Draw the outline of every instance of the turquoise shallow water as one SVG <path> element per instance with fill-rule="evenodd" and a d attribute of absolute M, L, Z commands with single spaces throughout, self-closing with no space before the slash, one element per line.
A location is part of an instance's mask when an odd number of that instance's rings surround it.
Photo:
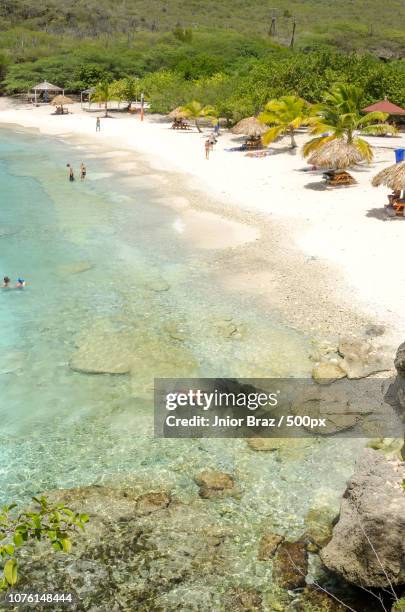
<path fill-rule="evenodd" d="M 200 251 L 185 242 L 173 229 L 178 213 L 162 204 L 165 187 L 151 179 L 134 187 L 109 174 L 108 162 L 88 158 L 89 181 L 67 183 L 66 161 L 79 168 L 81 150 L 64 143 L 3 128 L 0 141 L 0 275 L 22 276 L 28 281 L 25 291 L 0 291 L 0 491 L 1 501 L 24 501 L 37 491 L 95 483 L 142 480 L 153 486 L 170 486 L 182 497 L 197 495 L 192 475 L 208 466 L 237 473 L 245 492 L 241 501 L 225 501 L 224 515 L 252 528 L 271 513 L 273 523 L 298 530 L 307 509 L 315 502 L 336 504 L 355 457 L 356 441 L 321 441 L 309 452 L 285 460 L 276 453 L 259 453 L 249 450 L 244 440 L 161 440 L 152 438 L 152 383 L 155 375 L 241 376 L 250 377 L 304 375 L 308 370 L 306 338 L 282 325 L 248 298 L 227 292 L 214 281 L 215 251 Z M 83 340 L 95 351 L 102 349 L 105 333 L 110 338 L 131 338 L 136 345 L 137 367 L 131 376 L 88 375 L 73 371 L 68 364 Z M 223 334 L 223 323 L 232 319 L 243 332 L 233 340 Z M 183 339 L 172 337 L 180 328 Z"/>

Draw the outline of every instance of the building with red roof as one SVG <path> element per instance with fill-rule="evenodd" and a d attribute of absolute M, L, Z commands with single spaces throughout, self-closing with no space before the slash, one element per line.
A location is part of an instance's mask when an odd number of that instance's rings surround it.
<path fill-rule="evenodd" d="M 398 116 L 401 115 L 405 115 L 405 109 L 402 108 L 392 103 L 386 98 L 384 100 L 375 103 L 361 110 L 367 113 L 376 111 Z"/>

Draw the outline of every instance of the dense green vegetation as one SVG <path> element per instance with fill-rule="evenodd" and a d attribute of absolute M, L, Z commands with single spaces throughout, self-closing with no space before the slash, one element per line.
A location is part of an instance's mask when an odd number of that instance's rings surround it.
<path fill-rule="evenodd" d="M 346 52 L 351 49 L 373 50 L 373 44 L 339 44 L 339 36 L 357 32 L 353 39 L 359 43 L 363 39 L 358 30 L 375 21 L 375 27 L 366 40 L 373 41 L 378 31 L 386 36 L 385 49 L 405 50 L 405 28 L 396 34 L 394 28 L 405 22 L 405 8 L 396 0 L 387 0 L 392 10 L 377 11 L 377 3 L 343 0 L 339 3 L 339 9 L 323 0 L 308 0 L 295 4 L 282 3 L 276 13 L 276 35 L 269 36 L 270 11 L 259 1 L 235 2 L 224 0 L 218 4 L 172 1 L 168 4 L 138 0 L 110 4 L 104 1 L 80 0 L 72 6 L 53 0 L 41 4 L 28 0 L 2 0 L 0 4 L 0 77 L 2 92 L 10 94 L 28 91 L 33 84 L 46 79 L 73 93 L 102 82 L 112 83 L 117 80 L 128 84 L 127 77 L 133 78 L 131 90 L 134 95 L 144 91 L 155 112 L 165 112 L 195 100 L 206 106 L 214 105 L 221 116 L 234 120 L 260 112 L 269 100 L 285 95 L 296 95 L 310 102 L 320 101 L 323 92 L 337 82 L 356 84 L 364 93 L 361 103 L 365 105 L 387 95 L 394 103 L 405 105 L 405 59 L 383 61 L 370 53 Z M 282 45 L 289 41 L 282 36 L 283 23 L 291 23 L 292 15 L 298 17 L 295 49 Z M 337 19 L 336 14 L 347 16 L 347 23 L 356 18 L 356 25 L 342 25 Z M 361 4 L 364 10 L 362 16 L 359 11 Z M 236 29 L 223 29 L 229 25 Z M 340 46 L 340 51 L 330 46 Z"/>

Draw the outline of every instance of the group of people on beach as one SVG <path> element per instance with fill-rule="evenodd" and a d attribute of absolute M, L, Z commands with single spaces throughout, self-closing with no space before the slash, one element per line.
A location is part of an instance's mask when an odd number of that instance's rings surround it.
<path fill-rule="evenodd" d="M 85 164 L 82 162 L 80 165 L 80 180 L 82 181 L 86 178 L 87 170 Z M 73 168 L 69 162 L 66 166 L 67 166 L 68 170 L 68 177 L 70 182 L 73 182 L 75 179 L 74 172 Z"/>
<path fill-rule="evenodd" d="M 25 280 L 19 277 L 16 282 L 14 288 L 18 289 L 22 289 L 24 288 L 26 284 Z M 2 288 L 6 289 L 10 289 L 11 287 L 11 280 L 8 276 L 4 276 Z"/>

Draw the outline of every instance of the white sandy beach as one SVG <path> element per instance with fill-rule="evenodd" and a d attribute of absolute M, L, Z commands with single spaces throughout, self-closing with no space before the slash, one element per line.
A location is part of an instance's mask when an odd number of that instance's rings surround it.
<path fill-rule="evenodd" d="M 370 179 L 382 168 L 395 162 L 393 149 L 405 146 L 405 137 L 369 139 L 376 145 L 374 163 L 351 172 L 359 184 L 353 187 L 323 190 L 321 173 L 302 171 L 306 164 L 299 151 L 294 156 L 289 152 L 287 139 L 274 145 L 275 154 L 262 159 L 247 158 L 242 152 L 230 152 L 225 149 L 240 145 L 241 139 L 223 131 L 208 162 L 204 154 L 204 136 L 196 131 L 182 132 L 170 130 L 170 124 L 147 115 L 142 123 L 137 115 L 115 114 L 109 119 L 101 119 L 101 133 L 95 133 L 95 113 L 85 113 L 76 103 L 68 116 L 54 116 L 50 106 L 35 108 L 0 99 L 0 124 L 13 124 L 36 129 L 80 145 L 91 176 L 91 156 L 102 155 L 111 161 L 112 170 L 118 167 L 135 179 L 140 155 L 154 170 L 140 180 L 159 180 L 163 172 L 175 172 L 171 180 L 170 203 L 179 209 L 179 221 L 175 230 L 192 239 L 197 248 L 219 249 L 218 279 L 232 289 L 247 292 L 264 300 L 292 325 L 311 332 L 334 335 L 354 330 L 368 322 L 380 322 L 386 327 L 386 341 L 394 347 L 405 339 L 405 267 L 402 263 L 405 223 L 402 218 L 384 220 L 382 210 L 387 198 L 388 189 L 371 187 Z M 234 267 L 234 273 L 223 280 L 219 277 L 221 252 L 228 247 L 233 247 L 228 255 Z M 300 146 L 308 136 L 302 133 L 298 138 Z M 167 181 L 162 179 L 162 187 L 166 193 Z M 131 150 L 139 156 L 132 160 Z"/>

